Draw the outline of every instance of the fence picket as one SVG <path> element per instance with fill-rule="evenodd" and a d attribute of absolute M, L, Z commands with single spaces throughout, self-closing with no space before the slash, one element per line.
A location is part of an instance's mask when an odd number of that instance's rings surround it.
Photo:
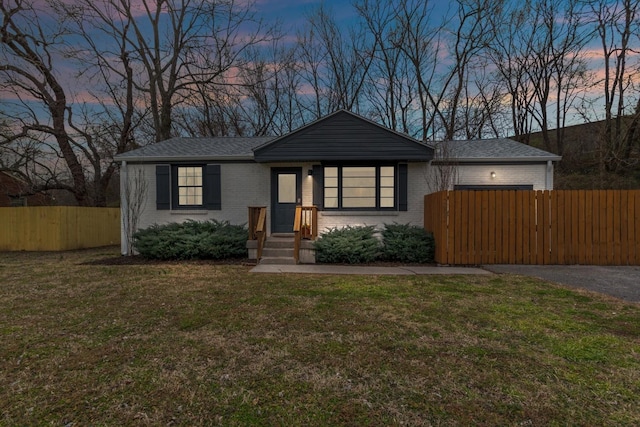
<path fill-rule="evenodd" d="M 436 240 L 436 262 L 449 264 L 482 264 L 505 263 L 534 264 L 565 264 L 640 265 L 640 191 L 600 190 L 579 191 L 456 191 L 436 193 L 425 197 L 425 228 L 433 233 Z M 23 229 L 22 234 L 31 232 Z"/>
<path fill-rule="evenodd" d="M 0 250 L 7 251 L 58 251 L 120 244 L 120 208 L 104 208 L 61 206 L 42 206 L 40 207 L 14 207 L 0 208 Z"/>
<path fill-rule="evenodd" d="M 620 229 L 620 243 L 618 255 L 619 262 L 618 265 L 629 265 L 629 251 L 627 235 L 628 237 L 628 215 L 629 207 L 628 205 L 629 193 L 620 191 L 619 193 L 620 201 L 620 209 L 617 214 L 619 219 Z"/>

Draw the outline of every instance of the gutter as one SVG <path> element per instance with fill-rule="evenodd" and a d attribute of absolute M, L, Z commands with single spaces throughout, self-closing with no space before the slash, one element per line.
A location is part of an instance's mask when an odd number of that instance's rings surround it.
<path fill-rule="evenodd" d="M 195 161 L 204 162 L 229 161 L 254 161 L 253 157 L 245 155 L 240 156 L 221 156 L 215 157 L 199 155 L 201 156 L 187 156 L 183 155 L 181 156 L 160 156 L 156 157 L 146 156 L 131 156 L 121 157 L 117 156 L 113 159 L 117 161 L 126 162 L 149 163 L 168 162 L 191 162 Z"/>
<path fill-rule="evenodd" d="M 456 164 L 465 163 L 480 163 L 484 164 L 491 163 L 495 164 L 498 163 L 544 163 L 556 161 L 559 161 L 563 158 L 560 156 L 530 156 L 526 157 L 487 157 L 483 158 L 479 157 L 461 158 L 452 157 L 448 159 L 435 159 L 431 162 L 435 164 L 445 164 L 452 163 Z"/>

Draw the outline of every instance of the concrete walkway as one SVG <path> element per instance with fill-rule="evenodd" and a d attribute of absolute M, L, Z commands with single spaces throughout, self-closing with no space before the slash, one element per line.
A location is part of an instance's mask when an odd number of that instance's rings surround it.
<path fill-rule="evenodd" d="M 375 266 L 362 266 L 305 264 L 291 265 L 276 265 L 262 264 L 253 268 L 250 272 L 255 273 L 292 273 L 315 274 L 330 274 L 343 275 L 347 274 L 364 275 L 464 275 L 493 274 L 490 272 L 480 268 L 454 267 L 414 266 L 383 267 Z"/>

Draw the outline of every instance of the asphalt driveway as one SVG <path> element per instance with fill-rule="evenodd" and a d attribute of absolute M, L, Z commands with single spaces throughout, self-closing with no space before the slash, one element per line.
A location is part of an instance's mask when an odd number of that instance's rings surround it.
<path fill-rule="evenodd" d="M 509 273 L 535 277 L 576 288 L 581 288 L 613 296 L 627 301 L 640 303 L 640 266 L 619 266 L 549 265 L 542 266 L 534 265 L 488 265 L 483 268 L 495 273 Z"/>

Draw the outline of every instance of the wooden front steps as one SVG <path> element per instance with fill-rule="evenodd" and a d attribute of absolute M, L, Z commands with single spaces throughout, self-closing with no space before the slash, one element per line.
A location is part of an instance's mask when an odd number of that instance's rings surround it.
<path fill-rule="evenodd" d="M 259 261 L 260 264 L 291 265 L 296 264 L 294 257 L 294 239 L 293 235 L 281 234 L 272 235 L 267 238 L 264 245 L 262 253 L 262 257 Z"/>

